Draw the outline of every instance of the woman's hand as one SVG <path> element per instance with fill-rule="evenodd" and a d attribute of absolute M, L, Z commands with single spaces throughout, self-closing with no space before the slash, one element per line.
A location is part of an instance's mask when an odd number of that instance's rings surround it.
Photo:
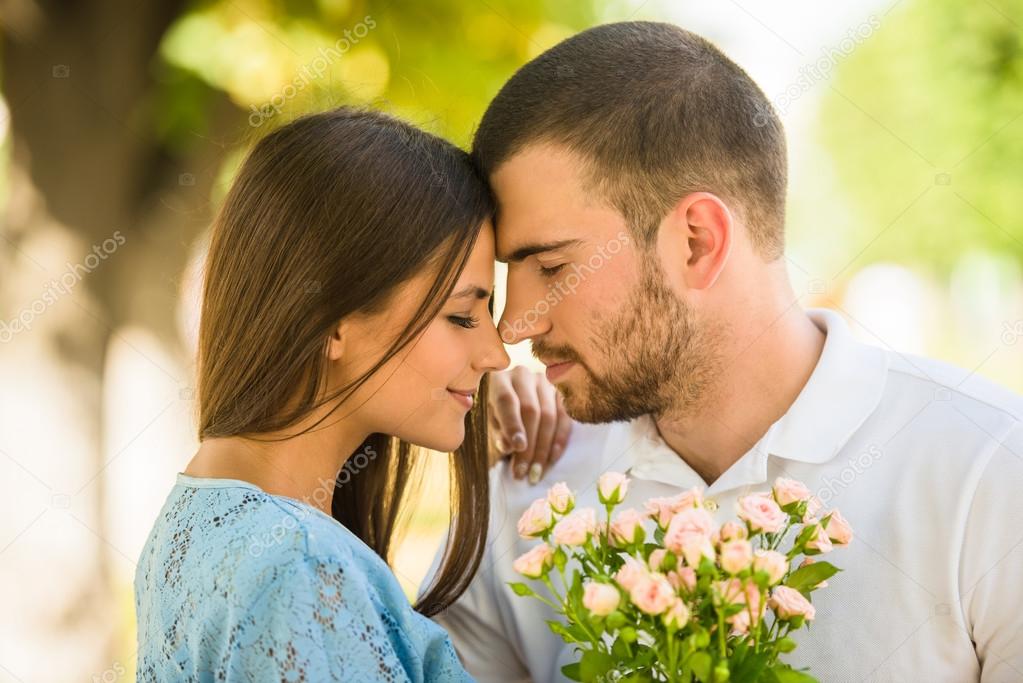
<path fill-rule="evenodd" d="M 542 375 L 522 366 L 517 366 L 509 370 L 491 374 L 489 394 L 489 425 L 491 465 L 510 454 L 513 475 L 518 479 L 528 478 L 531 484 L 537 483 L 543 475 L 562 455 L 572 427 L 572 421 L 565 411 L 561 397 L 554 386 Z"/>

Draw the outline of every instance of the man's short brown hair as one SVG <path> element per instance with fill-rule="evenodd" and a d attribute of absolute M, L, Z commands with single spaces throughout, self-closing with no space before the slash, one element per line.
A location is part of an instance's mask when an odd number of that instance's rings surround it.
<path fill-rule="evenodd" d="M 487 176 L 525 146 L 536 143 L 562 144 L 588 161 L 588 183 L 622 212 L 641 243 L 651 244 L 659 223 L 680 198 L 693 191 L 707 191 L 722 197 L 747 225 L 753 245 L 767 261 L 780 257 L 784 248 L 784 220 L 787 166 L 784 131 L 768 99 L 748 75 L 710 42 L 673 24 L 649 22 L 624 22 L 597 26 L 563 41 L 520 68 L 491 102 L 473 138 L 473 156 Z"/>

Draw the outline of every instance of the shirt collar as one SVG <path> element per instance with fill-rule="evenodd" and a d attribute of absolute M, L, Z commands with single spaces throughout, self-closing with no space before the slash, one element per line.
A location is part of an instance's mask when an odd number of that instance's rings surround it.
<path fill-rule="evenodd" d="M 808 381 L 786 413 L 772 425 L 754 447 L 735 463 L 708 488 L 708 494 L 766 481 L 768 456 L 818 465 L 834 458 L 880 403 L 887 376 L 888 357 L 884 350 L 856 341 L 841 315 L 826 309 L 808 309 L 807 316 L 827 335 L 821 356 Z M 632 475 L 681 487 L 706 486 L 699 475 L 662 440 L 651 416 L 645 415 L 624 424 L 623 440 L 618 440 L 605 451 L 605 469 L 629 469 Z"/>

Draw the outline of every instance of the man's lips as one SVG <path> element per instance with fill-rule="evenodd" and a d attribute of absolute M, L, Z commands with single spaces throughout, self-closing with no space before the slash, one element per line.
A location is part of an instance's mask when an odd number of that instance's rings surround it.
<path fill-rule="evenodd" d="M 576 363 L 573 361 L 562 361 L 558 362 L 550 363 L 545 362 L 546 367 L 546 376 L 549 382 L 553 383 L 574 367 Z"/>

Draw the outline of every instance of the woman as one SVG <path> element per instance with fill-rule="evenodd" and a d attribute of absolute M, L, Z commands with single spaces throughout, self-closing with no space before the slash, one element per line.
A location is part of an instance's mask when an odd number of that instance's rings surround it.
<path fill-rule="evenodd" d="M 136 574 L 139 680 L 428 681 L 468 680 L 445 633 L 428 618 L 454 601 L 470 581 L 483 552 L 488 511 L 486 421 L 485 374 L 509 364 L 490 314 L 494 251 L 490 195 L 463 152 L 443 140 L 382 114 L 344 108 L 299 119 L 261 139 L 246 159 L 214 225 L 205 274 L 198 361 L 199 450 L 176 482 L 145 545 Z M 452 530 L 442 565 L 414 612 L 386 564 L 402 501 L 415 481 L 420 447 L 451 453 Z"/>

